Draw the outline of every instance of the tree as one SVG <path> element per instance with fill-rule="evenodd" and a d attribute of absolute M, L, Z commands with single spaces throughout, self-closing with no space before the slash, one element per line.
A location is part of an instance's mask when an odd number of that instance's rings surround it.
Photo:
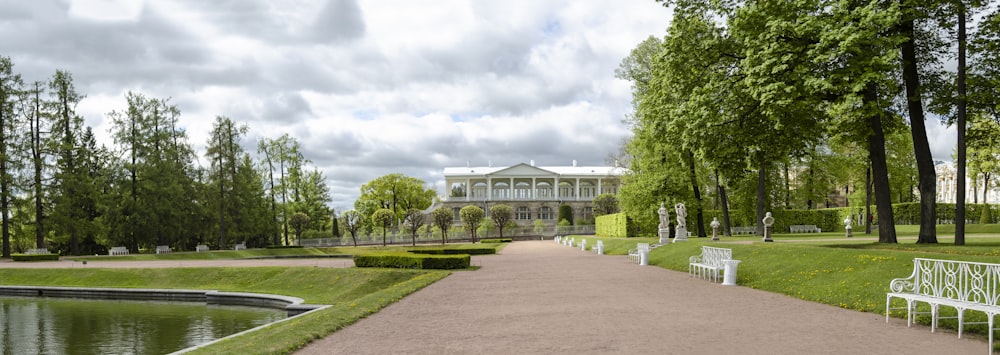
<path fill-rule="evenodd" d="M 372 213 L 376 210 L 382 208 L 388 209 L 394 213 L 395 217 L 394 221 L 402 220 L 407 210 L 413 208 L 424 210 L 430 207 L 436 195 L 435 190 L 425 187 L 423 180 L 395 173 L 379 177 L 361 186 L 361 193 L 354 205 L 356 210 L 362 213 Z"/>
<path fill-rule="evenodd" d="M 571 206 L 564 204 L 559 206 L 558 212 L 558 216 L 557 220 L 561 221 L 564 220 L 568 221 L 570 225 L 573 225 L 574 220 L 573 215 L 573 210 Z"/>
<path fill-rule="evenodd" d="M 449 209 L 444 207 L 439 207 L 432 212 L 433 224 L 441 230 L 442 240 L 442 245 L 446 244 L 447 240 L 447 234 L 449 229 L 452 225 L 454 221 L 454 216 L 453 211 Z"/>
<path fill-rule="evenodd" d="M 403 220 L 403 224 L 411 231 L 412 241 L 412 245 L 415 246 L 417 237 L 418 230 L 425 224 L 426 220 L 423 211 L 413 208 L 407 210 Z"/>
<path fill-rule="evenodd" d="M 511 226 L 509 224 L 513 222 L 514 213 L 512 208 L 510 206 L 503 204 L 498 204 L 490 207 L 490 217 L 499 231 L 499 237 L 503 239 L 503 230 Z"/>
<path fill-rule="evenodd" d="M 240 138 L 248 131 L 247 125 L 238 125 L 227 117 L 218 116 L 213 126 L 206 154 L 211 163 L 210 179 L 215 181 L 212 185 L 217 186 L 217 215 L 219 223 L 219 237 L 218 244 L 220 248 L 225 247 L 230 238 L 228 229 L 238 229 L 241 222 L 247 220 L 241 215 L 243 206 L 238 198 L 241 188 L 237 182 L 237 176 L 240 164 L 246 154 L 238 143 Z M 286 235 L 285 245 L 291 245 Z"/>
<path fill-rule="evenodd" d="M 330 212 L 332 218 L 331 221 L 331 228 L 332 234 L 334 238 L 339 238 L 343 235 L 341 235 L 341 230 L 339 224 L 339 219 L 335 210 L 331 209 Z"/>
<path fill-rule="evenodd" d="M 308 228 L 310 221 L 310 217 L 304 213 L 300 212 L 296 212 L 296 213 L 292 215 L 289 222 L 291 226 L 295 231 L 296 240 L 300 242 L 301 238 L 302 232 Z"/>
<path fill-rule="evenodd" d="M 9 57 L 0 57 L 0 216 L 2 216 L 2 258 L 9 258 L 11 254 L 11 213 L 15 196 L 14 186 L 15 182 L 14 172 L 18 169 L 21 161 L 19 151 L 15 142 L 18 136 L 19 121 L 18 123 L 17 102 L 23 88 L 23 83 L 19 74 L 13 73 L 13 64 Z"/>
<path fill-rule="evenodd" d="M 376 226 L 382 229 L 383 241 L 383 246 L 386 246 L 386 235 L 387 231 L 394 223 L 396 219 L 396 215 L 391 210 L 384 208 L 380 208 L 373 213 L 371 217 L 372 223 Z"/>
<path fill-rule="evenodd" d="M 353 209 L 348 211 L 344 212 L 342 216 L 344 223 L 345 230 L 349 232 L 351 235 L 354 246 L 357 247 L 357 231 L 361 228 L 363 219 L 361 214 Z"/>
<path fill-rule="evenodd" d="M 619 212 L 618 199 L 615 194 L 602 194 L 595 197 L 592 201 L 594 215 L 598 216 L 617 213 Z"/>
<path fill-rule="evenodd" d="M 485 213 L 481 207 L 470 205 L 462 208 L 459 213 L 462 223 L 466 231 L 469 232 L 473 243 L 477 243 L 477 230 L 481 224 Z"/>

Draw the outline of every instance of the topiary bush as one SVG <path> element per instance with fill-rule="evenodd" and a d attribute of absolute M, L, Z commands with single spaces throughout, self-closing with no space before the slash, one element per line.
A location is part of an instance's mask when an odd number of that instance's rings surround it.
<path fill-rule="evenodd" d="M 463 254 L 468 255 L 488 255 L 495 254 L 496 250 L 493 248 L 475 248 L 455 249 L 433 248 L 427 248 L 423 249 L 416 249 L 408 250 L 408 252 L 416 254 L 443 255 L 459 255 Z M 485 240 L 483 243 L 487 243 Z"/>
<path fill-rule="evenodd" d="M 469 267 L 471 258 L 468 254 L 458 255 L 426 255 L 407 253 L 391 253 L 387 254 L 381 254 L 359 255 L 354 256 L 355 267 L 403 268 L 416 269 L 461 269 Z"/>
<path fill-rule="evenodd" d="M 13 261 L 25 261 L 29 262 L 34 261 L 59 261 L 59 254 L 12 254 L 11 256 Z"/>

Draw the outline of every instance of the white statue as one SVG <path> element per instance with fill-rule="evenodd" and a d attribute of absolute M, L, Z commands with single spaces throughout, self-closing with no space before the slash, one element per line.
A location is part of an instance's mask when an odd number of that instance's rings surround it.
<path fill-rule="evenodd" d="M 675 205 L 675 210 L 677 218 L 677 223 L 679 227 L 686 228 L 686 216 L 687 218 L 686 208 L 683 203 L 679 203 Z"/>
<path fill-rule="evenodd" d="M 774 219 L 771 213 L 772 212 L 766 212 L 765 216 L 762 221 L 766 227 L 770 227 L 774 222 Z"/>
<path fill-rule="evenodd" d="M 661 206 L 658 210 L 660 224 L 659 222 L 659 228 L 661 229 L 665 229 L 669 228 L 669 215 L 667 210 L 665 207 L 664 203 L 661 202 Z"/>

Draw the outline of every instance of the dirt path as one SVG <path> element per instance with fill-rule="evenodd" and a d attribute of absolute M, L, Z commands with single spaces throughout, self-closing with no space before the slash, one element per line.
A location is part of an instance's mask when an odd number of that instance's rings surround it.
<path fill-rule="evenodd" d="M 296 354 L 599 354 L 610 353 L 665 354 L 949 354 L 985 353 L 988 347 L 983 340 L 958 339 L 953 332 L 930 333 L 928 326 L 905 327 L 905 321 L 894 319 L 887 324 L 880 315 L 851 311 L 742 287 L 731 287 L 691 278 L 685 273 L 627 263 L 625 256 L 599 256 L 546 241 L 527 241 L 510 244 L 501 255 L 474 257 L 474 263 L 483 266 L 477 271 L 460 271 L 344 329 L 315 342 Z"/>

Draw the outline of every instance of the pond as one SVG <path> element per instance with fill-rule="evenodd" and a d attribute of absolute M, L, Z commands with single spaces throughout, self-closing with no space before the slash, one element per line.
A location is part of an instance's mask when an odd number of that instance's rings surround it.
<path fill-rule="evenodd" d="M 134 301 L 0 296 L 0 354 L 165 354 L 204 343 L 285 318 L 285 310 L 255 307 L 210 305 L 193 302 Z"/>

